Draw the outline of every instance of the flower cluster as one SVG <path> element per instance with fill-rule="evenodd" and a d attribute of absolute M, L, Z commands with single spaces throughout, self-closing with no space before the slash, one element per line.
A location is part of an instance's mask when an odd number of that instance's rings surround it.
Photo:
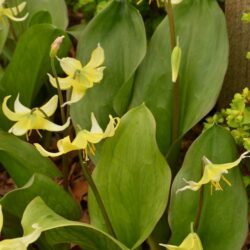
<path fill-rule="evenodd" d="M 100 82 L 103 77 L 103 71 L 105 67 L 101 66 L 104 61 L 104 49 L 98 44 L 97 48 L 93 51 L 89 62 L 84 66 L 77 59 L 66 57 L 67 58 L 58 59 L 63 70 L 68 76 L 64 78 L 60 78 L 49 75 L 49 79 L 52 85 L 60 90 L 71 90 L 71 97 L 61 106 L 78 102 L 85 94 L 86 90 L 94 86 L 94 83 Z M 57 132 L 65 130 L 70 124 L 70 118 L 62 125 L 58 125 L 48 120 L 56 111 L 58 104 L 58 96 L 56 95 L 51 98 L 47 103 L 40 107 L 36 107 L 31 109 L 23 105 L 20 101 L 18 95 L 14 103 L 14 111 L 11 111 L 7 105 L 7 103 L 11 96 L 6 96 L 3 101 L 2 108 L 4 115 L 10 120 L 16 122 L 9 130 L 9 133 L 19 136 L 25 135 L 28 138 L 32 130 L 36 130 L 41 137 L 39 130 L 45 130 Z M 35 144 L 35 146 L 42 155 L 46 157 L 55 157 L 76 150 L 83 150 L 85 159 L 88 160 L 88 153 L 95 154 L 95 148 L 94 144 L 98 143 L 105 138 L 113 136 L 119 124 L 120 120 L 119 118 L 114 118 L 110 115 L 110 120 L 104 132 L 99 125 L 93 113 L 91 115 L 92 126 L 90 131 L 84 129 L 78 132 L 72 142 L 69 136 L 64 137 L 57 142 L 58 152 L 54 153 L 47 151 L 39 144 Z M 50 53 L 51 59 L 55 58 L 64 37 L 62 36 L 56 39 L 52 44 Z"/>

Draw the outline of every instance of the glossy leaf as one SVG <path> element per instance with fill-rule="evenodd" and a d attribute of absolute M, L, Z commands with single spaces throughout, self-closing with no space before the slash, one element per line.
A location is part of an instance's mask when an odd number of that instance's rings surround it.
<path fill-rule="evenodd" d="M 131 88 L 123 85 L 131 85 L 129 81 L 146 53 L 146 42 L 145 31 L 142 19 L 138 11 L 126 1 L 112 1 L 110 5 L 97 15 L 85 28 L 79 41 L 77 51 L 77 56 L 84 64 L 88 61 L 91 53 L 98 43 L 104 48 L 105 56 L 104 66 L 106 67 L 104 71 L 104 76 L 103 80 L 92 88 L 88 90 L 86 96 L 78 103 L 71 106 L 71 115 L 75 124 L 79 124 L 83 127 L 90 127 L 90 113 L 93 112 L 102 126 L 106 125 L 109 114 L 114 114 L 117 106 L 119 111 L 124 109 L 124 104 L 127 108 L 126 100 L 123 100 L 121 105 L 117 99 L 114 105 L 115 96 L 121 88 L 126 89 L 126 95 L 129 103 L 131 92 Z"/>
<path fill-rule="evenodd" d="M 47 74 L 50 70 L 50 59 L 49 57 L 50 47 L 55 38 L 63 34 L 63 32 L 48 24 L 32 25 L 21 37 L 18 42 L 14 55 L 11 62 L 8 66 L 0 83 L 1 87 L 5 89 L 1 94 L 1 99 L 7 95 L 13 95 L 13 101 L 19 92 L 20 95 L 20 99 L 23 104 L 29 107 L 36 96 L 42 85 L 48 79 Z M 62 47 L 62 53 L 65 53 L 69 45 L 68 39 L 66 39 Z M 2 116 L 1 126 L 6 128 L 7 119 Z"/>
<path fill-rule="evenodd" d="M 57 214 L 46 205 L 40 197 L 37 197 L 31 201 L 25 210 L 23 216 L 22 220 L 22 224 L 24 231 L 24 235 L 28 235 L 32 233 L 34 229 L 33 225 L 36 224 L 40 228 L 41 232 L 45 232 L 46 236 L 55 244 L 62 243 L 60 242 L 76 243 L 84 249 L 95 250 L 105 249 L 114 250 L 126 250 L 127 248 L 123 246 L 117 241 L 103 232 L 90 226 L 90 225 L 74 221 L 69 221 L 62 217 Z"/>
<path fill-rule="evenodd" d="M 32 25 L 45 23 L 52 24 L 52 18 L 49 12 L 47 11 L 38 11 L 40 12 L 36 12 L 32 17 L 29 22 L 29 26 L 33 26 Z"/>
<path fill-rule="evenodd" d="M 224 16 L 217 2 L 213 0 L 185 0 L 178 5 L 174 6 L 174 13 L 176 34 L 179 38 L 179 42 L 182 52 L 182 56 L 178 80 L 180 87 L 180 106 L 179 137 L 185 133 L 209 112 L 214 105 L 217 97 L 221 88 L 227 64 L 228 56 L 228 44 L 225 20 Z M 173 85 L 171 81 L 171 53 L 168 22 L 167 16 L 158 27 L 153 36 L 149 46 L 147 54 L 136 76 L 134 93 L 131 105 L 134 106 L 144 102 L 148 106 L 155 116 L 157 123 L 157 138 L 161 151 L 165 153 L 168 151 L 171 144 L 172 120 L 173 103 L 172 98 Z"/>
<path fill-rule="evenodd" d="M 145 105 L 142 105 L 133 109 L 124 115 L 114 137 L 110 138 L 104 143 L 96 169 L 94 171 L 93 177 L 100 192 L 118 240 L 125 244 L 128 247 L 133 249 L 139 246 L 149 235 L 164 212 L 167 202 L 171 176 L 169 168 L 164 158 L 161 154 L 156 143 L 155 136 L 155 122 L 152 115 Z M 89 209 L 92 224 L 103 230 L 105 229 L 104 223 L 92 193 L 90 193 L 89 202 Z"/>
<path fill-rule="evenodd" d="M 20 186 L 24 185 L 30 178 L 34 173 L 40 173 L 45 175 L 49 177 L 56 177 L 61 176 L 61 174 L 57 167 L 54 165 L 52 161 L 47 158 L 42 157 L 36 149 L 30 144 L 21 140 L 15 136 L 14 136 L 0 130 L 0 161 L 17 185 Z"/>
<path fill-rule="evenodd" d="M 221 180 L 221 184 L 224 191 L 214 191 L 211 196 L 210 183 L 204 186 L 203 202 L 199 226 L 197 232 L 201 240 L 205 250 L 222 250 L 241 249 L 246 236 L 248 225 L 247 217 L 248 205 L 246 193 L 239 171 L 238 167 L 232 168 L 225 177 L 232 183 L 231 187 Z M 190 223 L 195 221 L 199 201 L 199 192 L 195 191 L 187 190 L 176 194 L 176 190 L 186 185 L 182 179 L 198 181 L 200 178 L 203 170 L 202 161 L 202 157 L 205 156 L 214 163 L 224 163 L 234 161 L 237 157 L 237 152 L 235 143 L 229 132 L 220 127 L 215 126 L 202 134 L 193 144 L 188 151 L 181 169 L 175 178 L 172 189 L 169 216 L 172 233 L 171 243 L 178 244 L 183 240 L 190 230 Z"/>

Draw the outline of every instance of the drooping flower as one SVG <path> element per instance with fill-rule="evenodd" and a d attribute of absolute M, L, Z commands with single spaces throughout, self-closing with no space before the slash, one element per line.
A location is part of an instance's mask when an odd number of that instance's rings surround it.
<path fill-rule="evenodd" d="M 197 233 L 191 232 L 191 233 L 187 235 L 187 236 L 179 246 L 170 245 L 166 244 L 159 244 L 169 250 L 203 250 L 203 247 L 200 239 Z"/>
<path fill-rule="evenodd" d="M 43 106 L 30 109 L 21 104 L 19 100 L 19 94 L 14 103 L 14 112 L 9 109 L 7 105 L 7 102 L 11 96 L 6 96 L 2 104 L 2 109 L 5 116 L 10 120 L 17 122 L 7 131 L 16 135 L 21 136 L 27 133 L 32 130 L 40 130 L 57 131 L 61 131 L 65 129 L 69 126 L 70 122 L 70 117 L 64 125 L 58 125 L 48 120 L 48 117 L 52 116 L 57 109 L 58 99 L 57 95 L 54 96 L 45 104 Z"/>
<path fill-rule="evenodd" d="M 17 15 L 21 12 L 22 12 L 26 5 L 26 2 L 23 2 L 18 5 L 18 6 L 10 8 L 4 8 L 4 6 L 3 6 L 6 0 L 0 0 L 0 19 L 1 19 L 5 16 L 14 21 L 21 21 L 25 20 L 28 16 L 28 13 L 27 13 L 22 17 L 17 17 Z"/>
<path fill-rule="evenodd" d="M 94 83 L 97 83 L 101 81 L 103 77 L 103 71 L 105 67 L 101 66 L 104 61 L 104 51 L 102 47 L 98 44 L 97 48 L 92 52 L 90 60 L 84 67 L 80 61 L 74 58 L 67 57 L 65 58 L 59 59 L 60 64 L 63 70 L 68 76 L 65 78 L 58 78 L 59 85 L 61 90 L 68 90 L 72 89 L 70 100 L 63 104 L 71 104 L 77 102 L 84 96 L 87 89 L 93 87 Z M 49 74 L 49 79 L 53 87 L 57 88 L 56 79 Z"/>
<path fill-rule="evenodd" d="M 119 124 L 120 120 L 119 118 L 113 118 L 111 115 L 109 116 L 110 120 L 104 132 L 103 130 L 102 130 L 97 121 L 93 113 L 91 115 L 92 126 L 90 131 L 86 130 L 85 129 L 78 132 L 74 140 L 72 141 L 71 141 L 69 136 L 65 137 L 57 142 L 57 146 L 59 151 L 54 153 L 53 152 L 49 152 L 43 148 L 40 144 L 34 144 L 38 151 L 45 157 L 56 157 L 69 152 L 77 150 L 83 150 L 85 154 L 86 159 L 88 159 L 88 152 L 94 154 L 95 149 L 94 144 L 98 143 L 102 140 L 108 137 L 112 137 L 115 133 L 115 131 L 117 128 Z"/>
<path fill-rule="evenodd" d="M 224 175 L 225 174 L 227 174 L 229 169 L 238 166 L 242 159 L 243 159 L 250 156 L 246 155 L 250 152 L 249 151 L 245 151 L 236 161 L 233 162 L 220 164 L 215 164 L 213 163 L 204 156 L 203 160 L 205 164 L 203 175 L 201 179 L 197 182 L 184 180 L 188 185 L 184 186 L 184 187 L 177 190 L 176 193 L 189 189 L 195 191 L 200 190 L 201 186 L 211 182 L 211 192 L 212 194 L 213 188 L 217 191 L 218 190 L 223 190 L 219 182 L 220 182 L 221 178 L 227 185 L 231 186 L 231 184 L 229 180 L 228 181 Z"/>

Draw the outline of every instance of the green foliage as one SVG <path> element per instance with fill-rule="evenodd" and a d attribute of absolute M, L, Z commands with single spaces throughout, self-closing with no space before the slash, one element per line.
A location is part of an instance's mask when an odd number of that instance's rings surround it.
<path fill-rule="evenodd" d="M 227 39 L 225 19 L 216 1 L 198 1 L 187 0 L 174 8 L 176 34 L 178 35 L 182 52 L 182 58 L 179 73 L 180 105 L 180 117 L 178 127 L 178 136 L 181 137 L 193 126 L 208 113 L 215 103 L 222 84 L 227 65 L 228 51 L 228 43 Z M 143 102 L 148 106 L 154 115 L 157 123 L 157 138 L 160 148 L 163 153 L 167 153 L 172 143 L 172 129 L 173 109 L 173 91 L 173 84 L 171 80 L 171 50 L 168 25 L 168 19 L 165 18 L 155 32 L 150 42 L 146 57 L 140 66 L 135 80 L 135 84 L 131 106 L 137 105 Z M 209 60 L 212 58 L 217 60 Z"/>
<path fill-rule="evenodd" d="M 223 109 L 221 112 L 219 112 L 212 117 L 208 117 L 204 126 L 205 130 L 210 127 L 214 124 L 220 124 L 230 131 L 236 142 L 239 146 L 244 147 L 248 151 L 250 148 L 250 139 L 249 141 L 250 133 L 250 92 L 248 88 L 246 88 L 240 93 L 236 93 L 231 103 L 230 104 L 230 108 Z"/>
<path fill-rule="evenodd" d="M 163 213 L 167 203 L 171 176 L 168 165 L 161 154 L 156 143 L 155 136 L 155 122 L 152 115 L 144 104 L 131 110 L 121 119 L 121 123 L 117 131 L 115 136 L 104 144 L 102 150 L 101 155 L 94 173 L 94 179 L 103 199 L 117 238 L 128 247 L 135 250 L 150 234 Z M 106 228 L 92 192 L 91 195 L 89 200 L 91 221 L 94 225 L 103 230 Z"/>
<path fill-rule="evenodd" d="M 204 249 L 209 250 L 223 250 L 240 249 L 244 241 L 247 232 L 248 224 L 246 219 L 248 210 L 247 205 L 247 199 L 242 180 L 240 174 L 239 169 L 234 169 L 225 177 L 232 183 L 231 187 L 221 180 L 223 192 L 215 191 L 211 196 L 210 183 L 204 186 L 202 201 L 199 201 L 200 192 L 187 190 L 176 194 L 177 189 L 186 185 L 183 179 L 196 181 L 200 179 L 203 168 L 201 160 L 204 155 L 213 162 L 219 163 L 230 162 L 236 159 L 237 155 L 236 147 L 232 137 L 228 131 L 218 126 L 214 126 L 200 135 L 200 136 L 191 146 L 186 155 L 181 169 L 175 178 L 172 188 L 170 207 L 170 225 L 172 230 L 171 243 L 179 243 L 190 231 L 190 223 L 196 220 L 199 202 L 202 202 L 202 208 L 197 232 L 201 239 Z"/>
<path fill-rule="evenodd" d="M 179 245 L 185 250 L 190 248 L 183 243 L 195 241 L 200 250 L 222 250 L 241 249 L 247 230 L 247 202 L 245 190 L 237 164 L 247 156 L 248 152 L 230 168 L 221 168 L 220 163 L 231 163 L 237 156 L 236 146 L 230 132 L 237 143 L 250 150 L 250 93 L 247 88 L 240 94 L 236 94 L 229 108 L 217 113 L 207 120 L 206 129 L 191 146 L 178 173 L 181 159 L 178 158 L 182 137 L 209 112 L 215 103 L 221 87 L 227 65 L 228 45 L 225 18 L 217 2 L 213 0 L 185 0 L 173 6 L 173 18 L 170 1 L 166 8 L 169 16 L 165 16 L 164 8 L 156 9 L 157 2 L 153 1 L 149 7 L 147 0 L 136 6 L 136 1 L 118 0 L 78 0 L 74 1 L 54 0 L 27 0 L 27 5 L 20 15 L 14 8 L 10 14 L 5 7 L 14 7 L 23 0 L 5 2 L 0 12 L 4 15 L 0 22 L 0 59 L 2 63 L 0 77 L 0 100 L 11 94 L 13 100 L 20 94 L 20 102 L 8 103 L 9 112 L 4 104 L 4 114 L 15 123 L 17 131 L 9 130 L 10 124 L 0 110 L 0 161 L 18 187 L 0 199 L 4 214 L 3 239 L 0 243 L 0 249 L 7 248 L 24 250 L 34 242 L 31 248 L 46 250 L 69 250 L 72 243 L 89 250 L 127 250 L 162 249 L 159 242 L 172 249 L 168 244 Z M 79 222 L 81 211 L 75 200 L 75 176 L 83 178 L 88 182 L 88 211 L 90 215 L 90 225 Z M 66 1 L 71 15 L 83 15 L 82 23 L 69 28 L 67 32 L 68 20 Z M 52 116 L 57 124 L 72 120 L 72 125 L 60 133 L 55 133 L 54 124 L 48 119 Z M 28 12 L 30 16 L 22 22 L 15 23 L 6 18 L 19 18 Z M 6 132 L 18 135 L 26 133 L 29 143 Z M 42 130 L 50 130 L 41 140 L 37 139 L 36 135 L 44 136 Z M 195 183 L 201 178 L 207 178 L 203 185 Z M 52 103 L 42 106 L 53 94 Z M 248 14 L 244 13 L 243 20 L 248 22 Z M 211 196 L 210 185 L 216 189 Z M 53 163 L 47 156 L 56 157 Z M 227 128 L 217 127 L 214 123 L 220 124 Z M 189 229 L 194 221 L 194 231 Z M 175 177 L 171 188 L 171 176 Z M 43 156 L 39 155 L 32 143 Z M 72 184 L 73 195 L 69 192 Z M 202 160 L 206 162 L 203 170 Z M 173 24 L 175 31 L 169 28 Z M 59 177 L 64 180 L 52 180 Z M 245 178 L 246 186 L 250 182 Z"/>

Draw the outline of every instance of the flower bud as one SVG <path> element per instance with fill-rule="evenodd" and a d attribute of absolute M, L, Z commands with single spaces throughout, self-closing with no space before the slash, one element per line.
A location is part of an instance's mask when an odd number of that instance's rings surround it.
<path fill-rule="evenodd" d="M 50 56 L 51 57 L 53 58 L 54 57 L 57 55 L 58 51 L 60 48 L 62 42 L 65 36 L 59 36 L 61 37 L 57 37 L 51 45 Z"/>

